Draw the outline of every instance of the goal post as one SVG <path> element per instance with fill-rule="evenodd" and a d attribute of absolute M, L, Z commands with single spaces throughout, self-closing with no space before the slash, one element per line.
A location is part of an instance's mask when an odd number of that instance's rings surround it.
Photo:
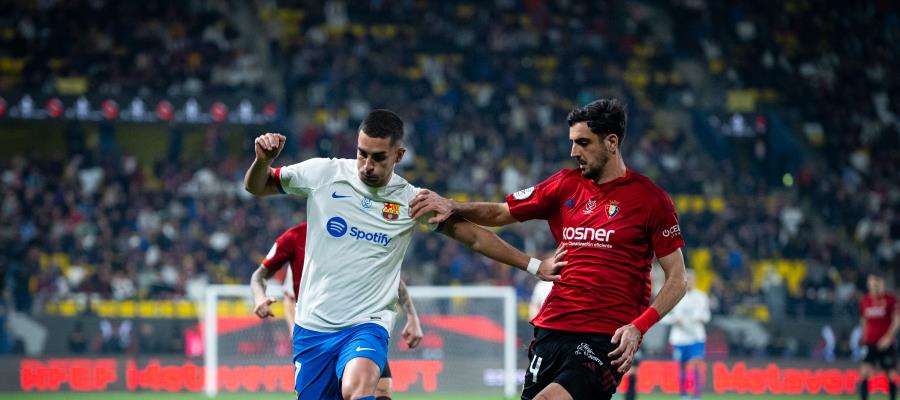
<path fill-rule="evenodd" d="M 405 317 L 399 316 L 391 337 L 389 360 L 394 377 L 395 390 L 401 392 L 415 384 L 427 391 L 443 392 L 443 386 L 453 390 L 466 386 L 488 390 L 501 390 L 506 399 L 516 397 L 520 374 L 517 370 L 517 309 L 515 289 L 508 286 L 409 286 L 409 293 L 417 308 L 426 336 L 419 348 L 424 350 L 417 353 L 406 348 L 399 334 L 405 323 Z M 289 380 L 293 378 L 290 355 L 263 355 L 238 353 L 247 350 L 232 337 L 223 343 L 223 314 L 242 312 L 244 321 L 252 322 L 252 296 L 248 285 L 209 285 L 205 293 L 203 321 L 205 394 L 214 398 L 225 385 L 226 390 L 277 391 L 285 389 Z M 242 385 L 230 381 L 236 376 L 243 378 L 250 373 L 230 372 L 228 380 L 220 382 L 220 373 L 244 362 L 252 362 L 246 371 L 277 370 L 278 381 L 255 383 L 259 386 Z M 283 310 L 278 310 L 278 318 L 266 320 L 267 324 L 274 324 L 268 330 L 287 336 L 287 328 L 281 318 Z M 437 365 L 433 376 L 427 377 L 421 365 Z M 281 298 L 280 286 L 270 285 L 270 296 Z M 255 341 L 266 341 L 270 337 L 258 333 L 243 333 L 247 336 L 261 336 Z M 490 374 L 497 382 L 488 383 Z M 501 385 L 495 389 L 483 389 L 495 385 Z M 230 333 L 234 335 L 232 320 Z M 246 338 L 242 342 L 254 341 Z M 469 380 L 478 382 L 459 382 Z"/>
<path fill-rule="evenodd" d="M 503 327 L 504 331 L 503 342 L 504 397 L 509 398 L 515 397 L 517 381 L 516 370 L 516 341 L 517 337 L 516 314 L 516 296 L 514 287 L 505 286 L 501 287 L 489 286 L 413 286 L 408 287 L 410 295 L 414 302 L 418 299 L 453 298 L 496 298 L 502 300 L 503 316 Z"/>

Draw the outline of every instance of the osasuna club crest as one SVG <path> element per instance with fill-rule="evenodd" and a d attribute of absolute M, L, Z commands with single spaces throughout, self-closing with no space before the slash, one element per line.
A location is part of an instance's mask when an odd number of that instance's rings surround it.
<path fill-rule="evenodd" d="M 513 194 L 513 198 L 517 200 L 523 200 L 528 198 L 532 195 L 534 191 L 534 187 L 529 187 L 529 188 L 518 191 L 514 193 Z"/>
<path fill-rule="evenodd" d="M 612 218 L 619 214 L 620 209 L 619 206 L 619 202 L 615 200 L 611 201 L 607 204 L 606 211 L 608 218 Z"/>

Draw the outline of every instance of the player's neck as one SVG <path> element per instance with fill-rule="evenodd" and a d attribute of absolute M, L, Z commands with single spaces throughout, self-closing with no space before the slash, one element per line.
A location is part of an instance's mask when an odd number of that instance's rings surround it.
<path fill-rule="evenodd" d="M 603 172 L 599 178 L 594 181 L 599 185 L 601 185 L 622 177 L 626 176 L 627 170 L 624 161 L 621 157 L 613 157 L 607 164 Z"/>

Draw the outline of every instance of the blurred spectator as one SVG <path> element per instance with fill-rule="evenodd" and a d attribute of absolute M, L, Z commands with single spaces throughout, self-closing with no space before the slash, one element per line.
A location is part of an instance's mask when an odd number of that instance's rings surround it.
<path fill-rule="evenodd" d="M 76 320 L 73 328 L 67 337 L 68 348 L 70 352 L 77 354 L 81 354 L 86 351 L 88 344 L 88 339 L 81 319 Z"/>
<path fill-rule="evenodd" d="M 233 9 L 225 3 L 192 1 L 171 3 L 154 1 L 139 4 L 102 1 L 16 3 L 0 11 L 11 28 L 0 40 L 0 58 L 12 68 L 0 77 L 0 90 L 58 94 L 60 84 L 70 79 L 85 83 L 88 94 L 194 97 L 191 109 L 200 109 L 204 93 L 244 91 L 261 92 L 284 103 L 288 148 L 279 159 L 281 165 L 331 153 L 352 157 L 359 120 L 372 107 L 392 108 L 405 118 L 408 151 L 401 173 L 417 185 L 451 195 L 493 200 L 536 183 L 572 162 L 561 161 L 569 151 L 564 116 L 574 106 L 601 96 L 619 96 L 629 104 L 629 137 L 624 146 L 631 168 L 652 178 L 669 192 L 723 201 L 719 210 L 679 203 L 680 223 L 690 249 L 710 250 L 711 300 L 715 315 L 750 314 L 746 309 L 763 306 L 775 324 L 790 317 L 855 321 L 856 281 L 867 269 L 890 269 L 896 278 L 900 239 L 900 165 L 898 125 L 900 86 L 892 71 L 900 70 L 892 39 L 900 37 L 897 3 L 883 2 L 861 5 L 850 2 L 819 7 L 812 3 L 782 2 L 759 6 L 746 2 L 681 1 L 636 3 L 500 1 L 476 6 L 465 2 L 347 2 L 316 0 L 250 3 Z M 62 131 L 65 147 L 52 156 L 28 153 L 0 160 L 0 245 L 3 249 L 0 278 L 15 310 L 31 311 L 45 301 L 83 296 L 106 299 L 198 299 L 205 286 L 247 276 L 274 235 L 306 217 L 296 199 L 251 200 L 241 190 L 240 177 L 251 156 L 248 140 L 260 126 L 236 133 L 212 124 L 203 133 L 203 154 L 187 158 L 187 129 L 171 126 L 165 155 L 152 160 L 124 151 L 116 123 L 106 122 L 95 128 L 71 123 Z M 414 241 L 404 274 L 412 284 L 515 284 L 522 299 L 531 293 L 529 281 L 441 238 L 425 235 Z M 545 225 L 502 230 L 506 240 L 534 254 L 556 247 Z M 798 259 L 809 268 L 799 285 L 770 268 L 759 282 L 759 260 Z M 790 343 L 778 343 L 779 352 L 797 351 Z"/>

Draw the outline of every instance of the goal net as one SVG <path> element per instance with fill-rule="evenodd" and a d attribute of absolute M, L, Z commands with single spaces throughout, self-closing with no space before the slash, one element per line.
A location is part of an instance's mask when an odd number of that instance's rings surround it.
<path fill-rule="evenodd" d="M 520 372 L 516 372 L 516 302 L 514 289 L 510 287 L 479 286 L 461 287 L 411 286 L 409 292 L 418 311 L 425 337 L 416 349 L 409 349 L 400 334 L 406 322 L 406 316 L 399 316 L 391 336 L 389 358 L 394 391 L 400 393 L 424 393 L 497 395 L 508 398 L 516 397 Z M 274 392 L 291 393 L 293 389 L 292 347 L 287 325 L 283 319 L 283 306 L 274 307 L 276 318 L 261 320 L 252 314 L 252 301 L 249 287 L 245 285 L 215 285 L 208 287 L 203 310 L 205 373 L 205 391 L 210 398 L 221 392 Z"/>

